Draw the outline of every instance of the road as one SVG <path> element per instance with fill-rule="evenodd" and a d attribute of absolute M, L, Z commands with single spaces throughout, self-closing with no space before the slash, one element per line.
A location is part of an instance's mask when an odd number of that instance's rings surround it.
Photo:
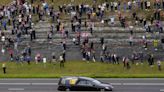
<path fill-rule="evenodd" d="M 0 92 L 56 92 L 57 90 L 57 84 L 59 79 L 0 79 Z M 106 82 L 111 83 L 114 87 L 114 91 L 112 92 L 164 92 L 164 79 L 157 79 L 155 78 L 151 79 L 147 78 L 143 79 L 135 79 L 131 78 L 127 79 L 110 79 L 106 78 L 108 79 L 97 79 L 104 82 Z"/>

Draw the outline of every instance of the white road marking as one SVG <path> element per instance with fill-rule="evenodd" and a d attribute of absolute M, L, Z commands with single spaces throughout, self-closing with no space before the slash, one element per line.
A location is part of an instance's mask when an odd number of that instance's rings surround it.
<path fill-rule="evenodd" d="M 129 81 L 127 80 L 131 81 L 132 79 L 132 81 L 137 80 L 149 80 L 153 81 L 158 80 L 156 81 L 160 80 L 158 81 L 163 80 L 164 80 L 164 78 L 108 78 L 110 79 L 106 78 L 95 78 L 99 80 L 105 80 L 103 81 L 108 80 L 106 81 L 115 80 L 125 80 Z"/>
<path fill-rule="evenodd" d="M 152 85 L 157 86 L 164 86 L 164 83 L 109 83 L 112 85 L 117 85 L 115 86 L 119 85 L 117 86 L 121 85 L 130 86 L 136 86 L 134 85 L 140 86 L 138 85 L 145 86 L 154 86 Z M 28 85 L 32 85 L 36 86 L 39 85 L 37 86 L 44 85 L 53 85 L 51 86 L 56 85 L 58 85 L 58 83 L 0 83 L 0 85 L 24 85 L 22 86 Z"/>
<path fill-rule="evenodd" d="M 0 85 L 30 85 L 32 83 L 0 83 Z"/>
<path fill-rule="evenodd" d="M 113 80 L 152 80 L 150 81 L 157 80 L 164 80 L 164 78 L 108 78 L 110 79 L 106 78 L 97 78 L 95 79 L 102 80 L 110 80 L 108 81 Z M 40 81 L 44 80 L 43 81 L 47 80 L 51 80 L 58 81 L 60 79 L 58 78 L 50 79 L 44 78 L 46 79 L 38 79 L 40 78 L 36 79 L 35 78 L 27 79 L 13 79 L 3 78 L 5 79 L 0 79 L 0 81 L 3 80 L 19 80 L 17 81 L 24 80 L 42 80 Z"/>
<path fill-rule="evenodd" d="M 160 89 L 160 91 L 164 92 L 164 89 Z"/>
<path fill-rule="evenodd" d="M 55 81 L 60 80 L 58 78 L 52 79 L 37 79 L 33 78 L 29 79 L 13 79 L 3 78 L 5 79 L 0 79 L 0 81 L 3 80 L 18 80 L 19 81 L 26 80 L 24 81 L 29 80 L 37 80 L 41 81 L 44 80 L 42 81 L 49 80 L 55 80 L 53 81 L 57 80 Z"/>
<path fill-rule="evenodd" d="M 33 85 L 58 85 L 58 83 L 30 83 Z"/>
<path fill-rule="evenodd" d="M 10 88 L 7 90 L 12 91 L 23 91 L 25 89 L 23 88 Z"/>
<path fill-rule="evenodd" d="M 109 83 L 112 85 L 122 85 L 122 83 Z"/>
<path fill-rule="evenodd" d="M 132 85 L 133 86 L 137 85 L 146 86 L 153 86 L 151 85 L 158 86 L 164 86 L 164 83 L 123 83 L 123 85 L 128 85 L 128 86 Z"/>

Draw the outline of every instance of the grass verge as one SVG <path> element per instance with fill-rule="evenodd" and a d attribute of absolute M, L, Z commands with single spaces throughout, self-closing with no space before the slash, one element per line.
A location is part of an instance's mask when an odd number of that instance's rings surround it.
<path fill-rule="evenodd" d="M 44 66 L 44 64 L 40 63 L 39 64 L 31 63 L 31 65 L 27 65 L 27 63 L 24 63 L 23 65 L 12 62 L 8 62 L 6 63 L 7 67 L 7 74 L 3 74 L 2 67 L 0 70 L 0 78 L 58 78 L 62 76 L 84 76 L 96 78 L 164 78 L 164 71 L 158 71 L 158 70 L 157 66 L 151 67 L 146 63 L 145 63 L 142 65 L 137 65 L 139 66 L 133 65 L 131 65 L 131 69 L 129 69 L 129 70 L 123 67 L 123 64 L 116 65 L 104 63 L 97 62 L 95 63 L 89 62 L 91 63 L 87 63 L 83 61 L 70 61 L 66 63 L 64 68 L 60 68 L 58 63 L 55 65 L 48 63 Z M 164 64 L 163 62 L 162 65 Z"/>

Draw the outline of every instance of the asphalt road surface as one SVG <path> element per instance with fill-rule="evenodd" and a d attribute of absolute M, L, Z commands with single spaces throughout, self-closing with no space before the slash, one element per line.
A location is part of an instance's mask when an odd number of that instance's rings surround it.
<path fill-rule="evenodd" d="M 0 92 L 56 92 L 57 90 L 57 84 L 59 79 L 0 79 Z M 164 79 L 157 79 L 155 78 L 151 79 L 147 78 L 143 79 L 135 79 L 132 78 L 128 79 L 97 79 L 104 82 L 106 82 L 111 83 L 114 87 L 114 91 L 112 92 L 164 92 Z"/>

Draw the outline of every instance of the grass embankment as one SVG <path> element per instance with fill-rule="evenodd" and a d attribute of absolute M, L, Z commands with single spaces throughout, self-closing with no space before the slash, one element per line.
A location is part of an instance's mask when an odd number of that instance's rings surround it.
<path fill-rule="evenodd" d="M 79 62 L 71 61 L 73 62 L 68 62 L 65 64 L 65 68 L 61 68 L 60 69 L 59 64 L 54 65 L 49 63 L 46 64 L 46 68 L 42 63 L 36 65 L 35 63 L 31 63 L 31 65 L 27 65 L 27 63 L 22 64 L 24 65 L 13 63 L 15 62 L 10 62 L 6 63 L 7 65 L 7 74 L 3 74 L 2 69 L 0 69 L 0 78 L 57 78 L 63 76 L 84 76 L 102 78 L 148 78 L 146 77 L 153 78 L 164 78 L 164 70 L 159 72 L 157 66 L 151 67 L 146 63 L 143 64 L 145 65 L 141 65 L 135 66 L 137 65 L 131 65 L 131 69 L 127 70 L 125 67 L 124 69 L 122 64 L 118 65 L 109 64 L 105 63 L 95 62 L 97 63 L 87 63 L 83 61 Z M 162 63 L 163 64 L 164 66 L 164 63 Z"/>
<path fill-rule="evenodd" d="M 10 4 L 13 0 L 0 0 L 0 5 L 6 5 Z"/>
<path fill-rule="evenodd" d="M 44 0 L 47 2 L 48 2 L 49 5 L 54 6 L 54 8 L 58 9 L 59 4 L 60 5 L 67 4 L 72 3 L 70 2 L 73 1 L 75 2 L 72 2 L 73 4 L 77 5 L 82 3 L 85 4 L 93 5 L 93 0 Z M 134 8 L 134 12 L 135 11 L 138 13 L 139 13 L 139 17 L 146 17 L 147 19 L 151 18 L 149 17 L 153 15 L 151 14 L 155 11 L 153 10 L 148 11 L 142 10 L 136 10 Z M 5 5 L 9 4 L 12 0 L 2 0 L 1 2 L 0 0 L 0 5 Z M 42 1 L 41 3 L 40 0 L 34 0 L 34 4 L 32 5 L 36 6 L 39 5 L 37 4 L 42 5 Z M 121 13 L 122 11 L 122 15 L 127 16 L 131 15 L 132 12 L 124 12 L 122 9 Z M 130 0 L 107 0 L 109 2 L 114 1 L 121 1 L 123 4 L 123 2 L 127 2 Z M 107 1 L 105 0 L 97 0 L 96 5 L 102 4 L 104 1 Z M 117 14 L 117 12 L 106 12 L 106 15 L 110 15 Z M 162 10 L 161 17 L 162 15 L 162 20 L 164 19 L 163 14 L 164 14 Z M 149 0 L 153 3 L 150 5 L 154 6 L 153 5 L 154 0 Z M 30 2 L 32 1 L 30 0 L 26 0 Z M 64 14 L 63 16 L 65 16 Z M 35 19 L 34 21 L 36 21 Z"/>

